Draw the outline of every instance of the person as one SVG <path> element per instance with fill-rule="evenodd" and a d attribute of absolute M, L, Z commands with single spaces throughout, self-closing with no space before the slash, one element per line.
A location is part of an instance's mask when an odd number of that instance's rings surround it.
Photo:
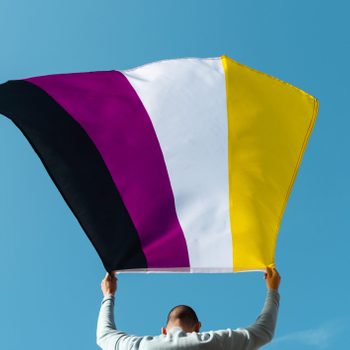
<path fill-rule="evenodd" d="M 220 349 L 247 350 L 257 349 L 271 341 L 274 334 L 276 323 L 279 304 L 279 294 L 278 290 L 281 278 L 276 269 L 272 268 L 267 268 L 264 276 L 266 281 L 267 293 L 264 306 L 260 315 L 254 324 L 246 328 L 230 329 L 204 332 L 200 332 L 201 325 L 194 310 L 188 306 L 184 305 L 180 305 L 173 308 L 168 314 L 166 327 L 163 327 L 160 335 L 154 336 L 133 336 L 121 331 L 117 330 L 114 320 L 114 307 L 115 295 L 117 288 L 117 280 L 114 274 L 107 274 L 101 283 L 101 289 L 104 297 L 102 301 L 97 324 L 97 344 L 104 350 L 124 350 L 133 349 L 138 350 L 201 349 L 216 350 Z"/>

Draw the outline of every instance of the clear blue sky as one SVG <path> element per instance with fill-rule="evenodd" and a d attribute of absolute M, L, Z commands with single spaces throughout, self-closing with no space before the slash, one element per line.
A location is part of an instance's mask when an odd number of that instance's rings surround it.
<path fill-rule="evenodd" d="M 276 253 L 276 261 L 283 278 L 281 289 L 281 307 L 275 341 L 267 349 L 347 349 L 350 342 L 349 253 L 350 242 L 349 133 L 350 124 L 348 103 L 350 73 L 349 16 L 350 6 L 347 1 L 294 0 L 287 1 L 185 0 L 91 1 L 0 0 L 0 82 L 17 78 L 56 73 L 129 68 L 159 59 L 191 56 L 210 57 L 226 54 L 247 65 L 280 78 L 316 96 L 320 102 L 319 115 L 291 195 L 281 227 Z M 40 160 L 17 128 L 5 117 L 0 118 L 0 347 L 7 350 L 28 349 L 95 349 L 95 324 L 101 298 L 99 286 L 104 270 L 99 258 L 41 164 Z M 192 305 L 197 311 L 205 330 L 209 329 L 245 326 L 254 321 L 263 304 L 265 288 L 261 272 L 217 275 L 121 275 L 119 282 L 116 313 L 118 328 L 139 335 L 159 333 L 169 307 L 181 303 Z"/>

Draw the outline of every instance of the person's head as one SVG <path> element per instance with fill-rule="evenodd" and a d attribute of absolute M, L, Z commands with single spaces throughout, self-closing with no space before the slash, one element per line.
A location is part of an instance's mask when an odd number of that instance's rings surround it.
<path fill-rule="evenodd" d="M 170 310 L 167 317 L 166 328 L 162 327 L 162 334 L 166 334 L 171 328 L 176 327 L 180 327 L 183 331 L 188 332 L 199 332 L 201 325 L 195 312 L 191 307 L 184 305 L 178 305 Z"/>

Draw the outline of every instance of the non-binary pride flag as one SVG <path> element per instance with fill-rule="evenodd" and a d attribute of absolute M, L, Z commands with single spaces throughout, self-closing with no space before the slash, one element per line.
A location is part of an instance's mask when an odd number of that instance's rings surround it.
<path fill-rule="evenodd" d="M 12 80 L 0 85 L 0 112 L 12 120 L 23 133 L 37 153 L 54 182 L 99 254 L 106 270 L 221 272 L 230 271 L 261 270 L 274 264 L 274 252 L 281 219 L 317 113 L 318 103 L 315 98 L 294 86 L 241 64 L 225 56 L 205 59 L 191 58 L 163 60 L 131 69 L 48 75 L 19 80 Z"/>

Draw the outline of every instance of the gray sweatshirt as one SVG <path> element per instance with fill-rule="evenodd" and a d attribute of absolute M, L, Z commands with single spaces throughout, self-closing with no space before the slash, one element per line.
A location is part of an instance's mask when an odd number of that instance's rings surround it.
<path fill-rule="evenodd" d="M 198 349 L 217 350 L 222 349 L 243 350 L 250 350 L 257 349 L 272 340 L 276 324 L 279 302 L 279 293 L 275 290 L 268 290 L 264 306 L 262 311 L 256 322 L 247 328 L 229 329 L 215 331 L 186 333 L 179 327 L 175 327 L 169 330 L 166 335 L 148 336 L 137 336 L 129 335 L 116 329 L 114 318 L 114 298 L 111 294 L 103 298 L 98 319 L 97 328 L 97 344 L 104 350 L 126 350 L 130 349 L 137 350 L 143 350 Z"/>

